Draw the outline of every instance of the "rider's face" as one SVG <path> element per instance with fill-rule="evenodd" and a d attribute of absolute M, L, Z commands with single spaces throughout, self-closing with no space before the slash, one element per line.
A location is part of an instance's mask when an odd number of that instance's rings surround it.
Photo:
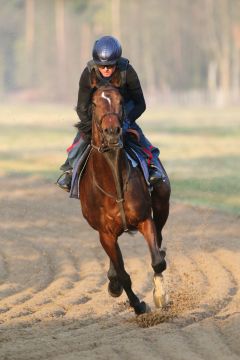
<path fill-rule="evenodd" d="M 99 65 L 98 67 L 99 71 L 103 77 L 110 77 L 114 72 L 116 68 L 116 65 Z"/>

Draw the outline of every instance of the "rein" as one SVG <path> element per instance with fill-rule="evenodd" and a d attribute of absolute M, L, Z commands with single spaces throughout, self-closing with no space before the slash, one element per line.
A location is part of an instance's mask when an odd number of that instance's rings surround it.
<path fill-rule="evenodd" d="M 117 144 L 110 144 L 106 141 L 102 127 L 102 123 L 104 118 L 111 115 L 116 116 L 120 124 L 122 123 L 122 116 L 115 112 L 107 112 L 102 115 L 98 120 L 93 110 L 92 118 L 95 123 L 101 138 L 101 146 L 96 146 L 91 140 L 91 147 L 101 153 L 102 153 L 110 168 L 113 176 L 117 195 L 117 198 L 115 195 L 111 194 L 106 191 L 97 183 L 95 175 L 93 169 L 93 181 L 96 187 L 105 195 L 115 200 L 119 207 L 119 209 L 122 220 L 124 231 L 128 231 L 126 219 L 125 212 L 123 205 L 124 199 L 124 193 L 126 190 L 130 175 L 131 169 L 130 165 L 127 160 L 128 167 L 127 171 L 127 175 L 122 188 L 120 182 L 119 170 L 117 165 L 118 163 L 118 157 L 116 160 L 115 166 L 107 153 L 112 149 L 118 149 L 123 148 L 123 144 L 120 139 Z M 119 151 L 115 156 L 119 157 Z"/>
<path fill-rule="evenodd" d="M 111 169 L 115 184 L 117 194 L 117 198 L 115 195 L 111 194 L 103 189 L 97 182 L 94 171 L 93 172 L 93 182 L 98 189 L 105 195 L 115 200 L 119 207 L 120 213 L 122 219 L 124 231 L 126 232 L 128 231 L 125 213 L 123 205 L 124 199 L 124 192 L 126 191 L 130 176 L 131 170 L 131 168 L 128 161 L 127 162 L 128 169 L 127 170 L 127 175 L 122 188 L 120 184 L 118 171 L 117 173 L 115 169 L 115 168 L 111 161 L 105 153 L 103 153 L 103 154 Z M 94 150 L 97 147 L 93 147 Z"/>
<path fill-rule="evenodd" d="M 111 194 L 103 189 L 97 182 L 94 172 L 93 173 L 93 179 L 94 183 L 99 190 L 104 194 L 109 197 L 115 199 L 116 202 L 118 203 L 124 201 L 123 197 L 119 198 L 112 194 Z M 131 169 L 131 168 L 127 160 L 128 169 L 127 174 L 127 175 L 126 179 L 125 179 L 122 191 L 122 195 L 123 195 L 127 188 L 128 182 L 130 177 Z"/>

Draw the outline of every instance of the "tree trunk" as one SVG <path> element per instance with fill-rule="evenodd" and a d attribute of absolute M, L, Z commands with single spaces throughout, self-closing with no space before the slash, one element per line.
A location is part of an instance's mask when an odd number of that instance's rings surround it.
<path fill-rule="evenodd" d="M 219 61 L 219 74 L 220 96 L 220 105 L 224 105 L 228 103 L 230 96 L 230 44 L 231 40 L 230 27 L 230 20 L 229 5 L 228 0 L 221 0 L 219 5 L 220 17 L 220 22 L 221 26 L 219 30 L 220 43 L 221 49 L 221 53 Z"/>
<path fill-rule="evenodd" d="M 217 89 L 217 64 L 215 61 L 211 61 L 208 65 L 208 91 L 209 97 L 211 102 L 215 102 L 216 93 Z"/>
<path fill-rule="evenodd" d="M 233 33 L 234 41 L 232 53 L 232 87 L 233 97 L 235 102 L 239 101 L 240 93 L 240 25 L 235 25 L 233 28 Z"/>
<path fill-rule="evenodd" d="M 111 8 L 112 14 L 112 32 L 113 36 L 115 36 L 121 43 L 121 38 L 120 21 L 120 0 L 112 0 L 111 2 L 112 10 Z"/>
<path fill-rule="evenodd" d="M 26 86 L 31 87 L 33 80 L 33 52 L 35 36 L 35 30 L 34 26 L 35 18 L 35 0 L 26 0 L 25 3 L 25 39 L 26 59 L 26 63 L 27 67 L 25 77 L 26 75 Z"/>
<path fill-rule="evenodd" d="M 57 53 L 58 75 L 58 89 L 60 97 L 63 98 L 65 94 L 66 90 L 66 54 L 65 31 L 65 0 L 55 0 L 55 17 L 56 33 Z"/>
<path fill-rule="evenodd" d="M 152 23 L 151 12 L 146 16 L 142 17 L 142 22 L 144 25 L 144 31 L 142 32 L 143 46 L 144 53 L 142 55 L 142 59 L 144 67 L 144 71 L 146 78 L 145 77 L 146 88 L 149 98 L 154 102 L 154 98 L 156 95 L 156 86 L 154 66 L 153 52 L 152 39 L 151 27 Z"/>
<path fill-rule="evenodd" d="M 220 79 L 219 77 L 220 88 L 222 100 L 222 105 L 224 105 L 228 102 L 230 94 L 230 61 L 229 44 L 225 43 L 223 46 L 223 51 L 220 59 L 219 66 L 219 73 Z"/>
<path fill-rule="evenodd" d="M 81 28 L 81 54 L 79 54 L 80 67 L 83 68 L 85 67 L 88 60 L 90 60 L 92 43 L 91 34 L 91 29 L 89 23 L 90 22 L 83 22 Z"/>

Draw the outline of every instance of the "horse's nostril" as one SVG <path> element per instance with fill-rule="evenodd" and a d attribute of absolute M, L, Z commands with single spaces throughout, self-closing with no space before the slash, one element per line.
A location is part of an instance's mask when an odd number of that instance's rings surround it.
<path fill-rule="evenodd" d="M 119 127 L 116 128 L 116 133 L 117 135 L 120 134 L 121 128 Z"/>

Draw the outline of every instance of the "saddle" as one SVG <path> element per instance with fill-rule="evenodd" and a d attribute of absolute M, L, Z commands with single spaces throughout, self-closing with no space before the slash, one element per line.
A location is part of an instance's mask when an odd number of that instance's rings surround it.
<path fill-rule="evenodd" d="M 128 139 L 127 143 L 124 147 L 126 151 L 128 160 L 133 168 L 139 166 L 143 173 L 146 184 L 150 187 L 149 180 L 148 182 L 149 176 L 148 168 L 144 154 L 142 152 L 141 148 L 134 140 Z M 70 194 L 70 198 L 80 199 L 79 184 L 90 155 L 92 150 L 93 150 L 90 144 L 89 144 L 74 165 L 73 170 L 72 180 Z"/>

